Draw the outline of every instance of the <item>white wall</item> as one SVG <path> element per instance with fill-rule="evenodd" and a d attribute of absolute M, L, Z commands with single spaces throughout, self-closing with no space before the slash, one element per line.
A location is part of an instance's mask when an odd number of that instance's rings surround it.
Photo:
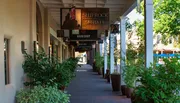
<path fill-rule="evenodd" d="M 36 25 L 35 19 L 35 15 L 31 15 L 36 12 L 34 11 L 33 11 L 35 0 L 1 0 L 0 7 L 0 103 L 14 103 L 16 91 L 23 87 L 24 78 L 22 66 L 23 60 L 23 56 L 21 52 L 21 41 L 25 41 L 25 46 L 28 51 L 29 51 L 31 46 L 32 46 L 32 41 L 37 38 L 33 35 L 35 35 L 35 23 Z M 10 83 L 9 85 L 5 85 L 4 71 L 4 37 L 10 39 L 10 45 L 9 43 L 10 48 L 9 57 L 10 61 L 9 65 L 10 69 Z"/>
<path fill-rule="evenodd" d="M 14 103 L 15 101 L 15 97 L 16 91 L 21 90 L 19 89 L 24 87 L 23 82 L 25 82 L 26 78 L 23 73 L 22 64 L 24 60 L 23 55 L 21 52 L 21 41 L 24 41 L 28 53 L 31 53 L 33 49 L 33 41 L 36 41 L 36 1 L 37 1 L 40 7 L 41 14 L 42 18 L 42 29 L 41 33 L 42 33 L 41 39 L 42 41 L 42 45 L 44 48 L 48 48 L 50 39 L 48 39 L 50 36 L 50 32 L 49 28 L 53 28 L 52 29 L 55 33 L 56 31 L 59 27 L 50 15 L 49 11 L 45 8 L 43 6 L 40 2 L 39 0 L 0 0 L 0 103 Z M 6 38 L 10 39 L 10 54 L 9 52 L 10 59 L 9 63 L 10 69 L 10 83 L 9 85 L 5 85 L 4 64 L 4 38 Z M 60 39 L 60 50 L 62 50 L 62 46 L 61 45 L 65 43 Z M 60 55 L 62 55 L 62 52 L 60 52 Z"/>

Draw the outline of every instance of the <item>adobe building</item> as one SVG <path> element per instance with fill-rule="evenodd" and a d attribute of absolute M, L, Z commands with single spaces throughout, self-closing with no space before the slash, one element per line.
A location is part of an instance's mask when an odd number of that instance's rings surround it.
<path fill-rule="evenodd" d="M 125 26 L 123 26 L 124 18 L 129 12 L 137 6 L 137 0 L 99 0 L 96 3 L 90 0 L 74 0 L 74 2 L 71 0 L 12 0 L 1 0 L 0 3 L 0 59 L 0 103 L 14 103 L 15 99 L 15 95 L 17 91 L 24 87 L 23 83 L 26 79 L 26 75 L 23 73 L 22 64 L 24 60 L 23 54 L 23 50 L 26 50 L 27 52 L 32 54 L 32 50 L 33 51 L 38 49 L 38 45 L 44 48 L 46 53 L 50 55 L 55 53 L 59 57 L 61 62 L 66 59 L 70 57 L 75 57 L 75 46 L 67 42 L 66 37 L 66 31 L 60 33 L 59 35 L 64 34 L 64 38 L 63 36 L 58 36 L 58 32 L 57 31 L 61 29 L 59 22 L 60 21 L 59 14 L 55 14 L 61 10 L 57 10 L 64 7 L 69 7 L 70 4 L 76 3 L 78 7 L 84 8 L 89 7 L 99 7 L 103 8 L 106 4 L 109 5 L 110 11 L 110 15 L 114 15 L 110 19 L 111 23 L 115 22 L 118 19 L 122 23 L 121 27 L 122 27 L 121 33 L 125 35 Z M 149 47 L 150 47 L 146 53 L 148 54 L 146 58 L 147 60 L 147 65 L 149 65 L 152 60 L 153 51 L 152 44 L 153 46 L 152 30 L 152 16 L 151 1 L 146 0 L 149 7 L 146 12 L 149 14 L 146 18 L 147 18 L 147 25 L 150 27 L 147 27 L 147 38 L 149 38 L 147 42 Z M 99 51 L 99 45 L 96 39 L 96 42 L 91 44 L 92 50 L 86 54 L 92 62 L 94 53 L 96 53 L 91 51 L 93 50 Z M 126 41 L 123 41 L 124 36 L 121 36 L 122 41 L 121 46 L 122 46 L 121 50 L 126 50 L 123 45 Z M 77 40 L 74 40 L 75 44 L 77 44 Z M 99 37 L 102 37 L 98 32 Z M 116 5 L 117 1 L 119 3 Z M 120 54 L 123 56 L 125 54 Z M 107 68 L 107 66 L 104 67 Z"/>

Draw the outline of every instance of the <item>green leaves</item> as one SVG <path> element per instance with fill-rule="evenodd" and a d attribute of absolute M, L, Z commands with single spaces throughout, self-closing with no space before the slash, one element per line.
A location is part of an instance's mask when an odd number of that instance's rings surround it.
<path fill-rule="evenodd" d="M 170 36 L 175 37 L 179 35 L 180 33 L 180 0 L 153 0 L 154 10 L 154 32 L 157 34 L 161 34 L 162 36 L 162 42 L 166 44 L 168 41 L 168 39 Z M 134 23 L 137 29 L 137 35 L 141 38 L 139 39 L 144 40 L 144 21 L 135 21 L 135 23 Z M 141 7 L 143 10 L 142 15 L 144 15 L 144 2 L 141 3 Z"/>
<path fill-rule="evenodd" d="M 69 96 L 71 95 L 64 93 L 66 92 L 63 92 L 59 90 L 55 87 L 48 87 L 37 86 L 37 87 L 32 88 L 34 89 L 23 89 L 18 92 L 17 93 L 16 97 L 17 99 L 17 103 L 68 103 L 70 102 L 69 100 Z"/>
<path fill-rule="evenodd" d="M 163 40 L 162 38 L 162 42 L 166 44 L 169 37 L 172 36 L 176 36 L 180 34 L 180 0 L 155 0 L 154 4 L 157 5 L 154 12 L 154 16 L 155 20 L 154 25 L 154 30 L 158 35 L 158 33 L 162 34 Z M 159 2 L 159 6 L 158 4 Z M 163 2 L 160 2 L 161 1 Z"/>
<path fill-rule="evenodd" d="M 101 56 L 99 52 L 97 52 L 95 56 L 95 60 L 96 66 L 98 69 L 102 69 L 104 65 L 104 57 Z"/>
<path fill-rule="evenodd" d="M 153 65 L 153 67 L 147 69 L 143 68 L 141 72 L 139 72 L 139 78 L 140 76 L 139 82 L 142 84 L 137 87 L 136 86 L 135 93 L 136 97 L 140 97 L 142 102 L 148 101 L 152 101 L 155 103 L 176 103 L 178 99 L 179 101 L 180 99 L 179 93 L 180 87 L 180 66 L 179 59 L 177 58 L 172 58 L 170 59 L 164 59 L 165 65 L 161 65 L 159 66 Z"/>
<path fill-rule="evenodd" d="M 135 65 L 129 64 L 127 65 L 126 66 L 126 67 L 123 72 L 124 80 L 126 84 L 129 88 L 134 88 L 135 86 L 136 81 L 138 74 L 137 73 L 138 69 L 141 69 L 139 68 Z"/>
<path fill-rule="evenodd" d="M 24 58 L 25 56 L 25 60 L 22 66 L 23 66 L 24 71 L 27 75 L 27 77 L 31 80 L 24 83 L 27 86 L 32 86 L 35 88 L 31 89 L 23 89 L 17 93 L 16 98 L 17 96 L 17 102 L 20 103 L 69 103 L 69 95 L 57 89 L 58 88 L 65 86 L 69 86 L 68 85 L 74 76 L 75 78 L 75 70 L 77 66 L 78 60 L 77 58 L 70 58 L 66 60 L 62 63 L 61 64 L 57 57 L 49 57 L 49 55 L 46 55 L 43 49 L 41 48 L 39 52 L 34 52 L 34 54 L 32 55 L 25 53 Z"/>
<path fill-rule="evenodd" d="M 34 54 L 32 55 L 26 53 L 24 56 L 25 58 L 25 62 L 24 60 L 23 67 L 24 71 L 31 80 L 32 81 L 30 81 L 23 83 L 27 86 L 33 86 L 42 85 L 42 86 L 46 85 L 53 86 L 56 84 L 58 84 L 58 87 L 63 86 L 67 86 L 75 75 L 75 70 L 77 65 L 78 59 L 76 58 L 70 58 L 65 61 L 62 64 L 58 59 L 58 58 L 51 56 L 53 57 L 49 57 L 49 55 L 46 55 L 43 49 L 39 49 L 41 50 L 38 52 L 34 52 Z"/>
<path fill-rule="evenodd" d="M 142 67 L 143 69 L 143 64 L 144 60 L 142 55 L 140 54 L 143 54 L 143 50 L 140 50 L 143 48 L 140 46 L 136 49 L 138 50 L 135 49 L 134 44 L 130 43 L 128 45 L 126 60 L 126 65 L 124 69 L 123 67 L 123 77 L 126 84 L 129 88 L 134 88 L 136 84 L 137 78 L 140 73 L 138 72 L 141 72 Z"/>
<path fill-rule="evenodd" d="M 68 59 L 61 64 L 60 65 L 58 69 L 57 70 L 59 74 L 58 78 L 57 76 L 57 81 L 60 87 L 63 86 L 68 86 L 68 85 L 72 79 L 74 76 L 75 78 L 75 70 L 77 66 L 78 59 L 76 58 L 70 58 Z"/>
<path fill-rule="evenodd" d="M 54 82 L 53 82 L 56 78 L 57 73 L 56 71 L 57 67 L 56 66 L 58 63 L 59 62 L 58 59 L 52 58 L 49 58 L 49 56 L 45 54 L 44 50 L 42 49 L 40 49 L 39 53 L 35 52 L 34 53 L 33 55 L 27 54 L 26 52 L 25 56 L 24 54 L 25 60 L 22 66 L 24 70 L 24 71 L 31 80 L 30 82 L 26 82 L 25 85 L 30 85 L 32 86 L 41 85 L 39 84 L 44 85 L 54 85 Z M 52 59 L 53 59 L 54 62 L 51 62 Z"/>

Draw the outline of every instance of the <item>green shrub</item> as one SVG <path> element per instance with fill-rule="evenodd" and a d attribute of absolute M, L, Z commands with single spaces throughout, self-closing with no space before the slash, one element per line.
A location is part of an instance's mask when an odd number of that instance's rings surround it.
<path fill-rule="evenodd" d="M 46 85 L 51 85 L 51 86 L 55 84 L 55 82 L 54 82 L 56 78 L 56 77 L 59 73 L 56 71 L 59 66 L 59 60 L 55 58 L 49 58 L 49 55 L 46 55 L 43 49 L 40 49 L 39 52 L 34 52 L 34 54 L 32 55 L 25 53 L 24 57 L 25 59 L 25 60 L 22 66 L 27 76 L 28 77 L 32 80 L 27 82 L 23 83 L 27 86 L 31 85 L 29 86 Z M 51 61 L 52 59 L 53 61 L 53 62 Z"/>
<path fill-rule="evenodd" d="M 124 82 L 126 83 L 127 87 L 132 88 L 134 88 L 136 84 L 136 82 L 138 75 L 138 71 L 143 68 L 141 66 L 136 64 L 132 62 L 128 62 L 123 70 L 123 74 Z"/>
<path fill-rule="evenodd" d="M 17 100 L 17 103 L 69 103 L 70 101 L 69 102 L 69 97 L 70 95 L 63 92 L 59 90 L 55 87 L 47 87 L 43 88 L 42 86 L 38 86 L 36 87 L 32 88 L 34 89 L 23 89 L 18 92 L 17 92 L 16 96 Z"/>
<path fill-rule="evenodd" d="M 58 82 L 60 87 L 64 86 L 68 86 L 68 85 L 72 79 L 73 78 L 75 77 L 75 70 L 77 66 L 78 60 L 77 58 L 70 58 L 68 59 L 62 63 L 60 65 L 58 69 L 57 70 L 58 74 L 59 72 L 59 77 L 58 75 L 56 83 L 57 82 Z"/>
<path fill-rule="evenodd" d="M 64 86 L 68 86 L 68 85 L 74 76 L 75 78 L 75 70 L 77 66 L 78 60 L 77 58 L 70 58 L 66 60 L 62 63 L 61 64 L 57 57 L 53 57 L 55 56 L 49 57 L 49 55 L 46 55 L 43 49 L 40 49 L 39 52 L 34 52 L 34 54 L 32 55 L 25 53 L 24 58 L 25 56 L 25 62 L 24 60 L 23 66 L 24 72 L 28 75 L 26 76 L 32 80 L 24 83 L 27 86 L 35 86 L 39 85 L 44 86 L 54 86 L 56 83 L 58 87 Z"/>
<path fill-rule="evenodd" d="M 104 57 L 101 56 L 99 52 L 97 52 L 95 56 L 95 61 L 97 69 L 102 69 L 104 66 Z"/>
<path fill-rule="evenodd" d="M 125 84 L 126 82 L 127 87 L 132 88 L 134 88 L 136 85 L 136 81 L 138 77 L 138 74 L 139 70 L 144 69 L 143 62 L 141 61 L 145 60 L 138 54 L 137 50 L 134 49 L 134 45 L 130 43 L 131 44 L 128 44 L 127 54 L 127 58 L 126 59 L 122 58 L 126 63 L 125 67 L 123 68 L 121 69 L 123 69 L 123 73 L 122 73 L 124 80 Z"/>
<path fill-rule="evenodd" d="M 139 80 L 141 83 L 142 84 L 137 87 L 136 86 L 135 94 L 137 98 L 141 98 L 141 103 L 144 103 L 148 101 L 152 101 L 155 103 L 176 103 L 180 98 L 179 92 L 180 90 L 180 64 L 178 58 L 173 58 L 169 59 L 164 59 L 165 64 L 163 65 L 158 66 L 154 65 L 150 68 L 146 69 L 141 69 L 141 71 L 139 74 L 140 78 Z"/>

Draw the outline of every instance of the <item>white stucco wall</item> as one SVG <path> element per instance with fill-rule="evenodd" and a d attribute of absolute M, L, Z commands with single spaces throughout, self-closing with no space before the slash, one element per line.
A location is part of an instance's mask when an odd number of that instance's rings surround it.
<path fill-rule="evenodd" d="M 14 103 L 15 101 L 15 95 L 18 90 L 24 86 L 23 83 L 24 82 L 26 78 L 23 73 L 22 64 L 24 60 L 23 55 L 21 52 L 21 41 L 25 41 L 25 47 L 30 54 L 33 50 L 33 41 L 36 41 L 36 1 L 37 1 L 38 4 L 40 8 L 42 23 L 42 30 L 40 31 L 42 35 L 41 37 L 42 43 L 41 41 L 42 46 L 46 49 L 48 49 L 50 40 L 50 36 L 51 32 L 50 31 L 50 27 L 53 31 L 55 36 L 57 35 L 55 30 L 59 29 L 58 25 L 57 24 L 50 15 L 50 14 L 47 8 L 43 7 L 39 0 L 5 0 L 0 0 L 0 103 Z M 4 38 L 8 38 L 10 41 L 10 45 L 9 43 L 10 49 L 9 56 L 10 62 L 9 60 L 10 74 L 10 83 L 11 84 L 5 85 L 4 64 Z M 65 44 L 62 40 L 63 39 L 59 38 L 60 46 L 59 45 L 60 53 L 61 58 L 62 56 L 62 45 Z"/>
<path fill-rule="evenodd" d="M 23 87 L 24 78 L 23 73 L 22 65 L 23 61 L 23 56 L 21 52 L 21 41 L 25 41 L 25 46 L 28 51 L 30 51 L 30 47 L 32 46 L 32 41 L 36 39 L 35 34 L 35 15 L 34 6 L 35 0 L 1 0 L 0 7 L 0 103 L 14 103 L 15 99 L 15 95 L 16 91 Z M 10 84 L 6 85 L 5 86 L 4 69 L 4 38 L 8 38 L 10 41 L 9 47 L 10 53 L 9 51 L 9 56 L 10 62 L 9 60 L 10 74 Z"/>

